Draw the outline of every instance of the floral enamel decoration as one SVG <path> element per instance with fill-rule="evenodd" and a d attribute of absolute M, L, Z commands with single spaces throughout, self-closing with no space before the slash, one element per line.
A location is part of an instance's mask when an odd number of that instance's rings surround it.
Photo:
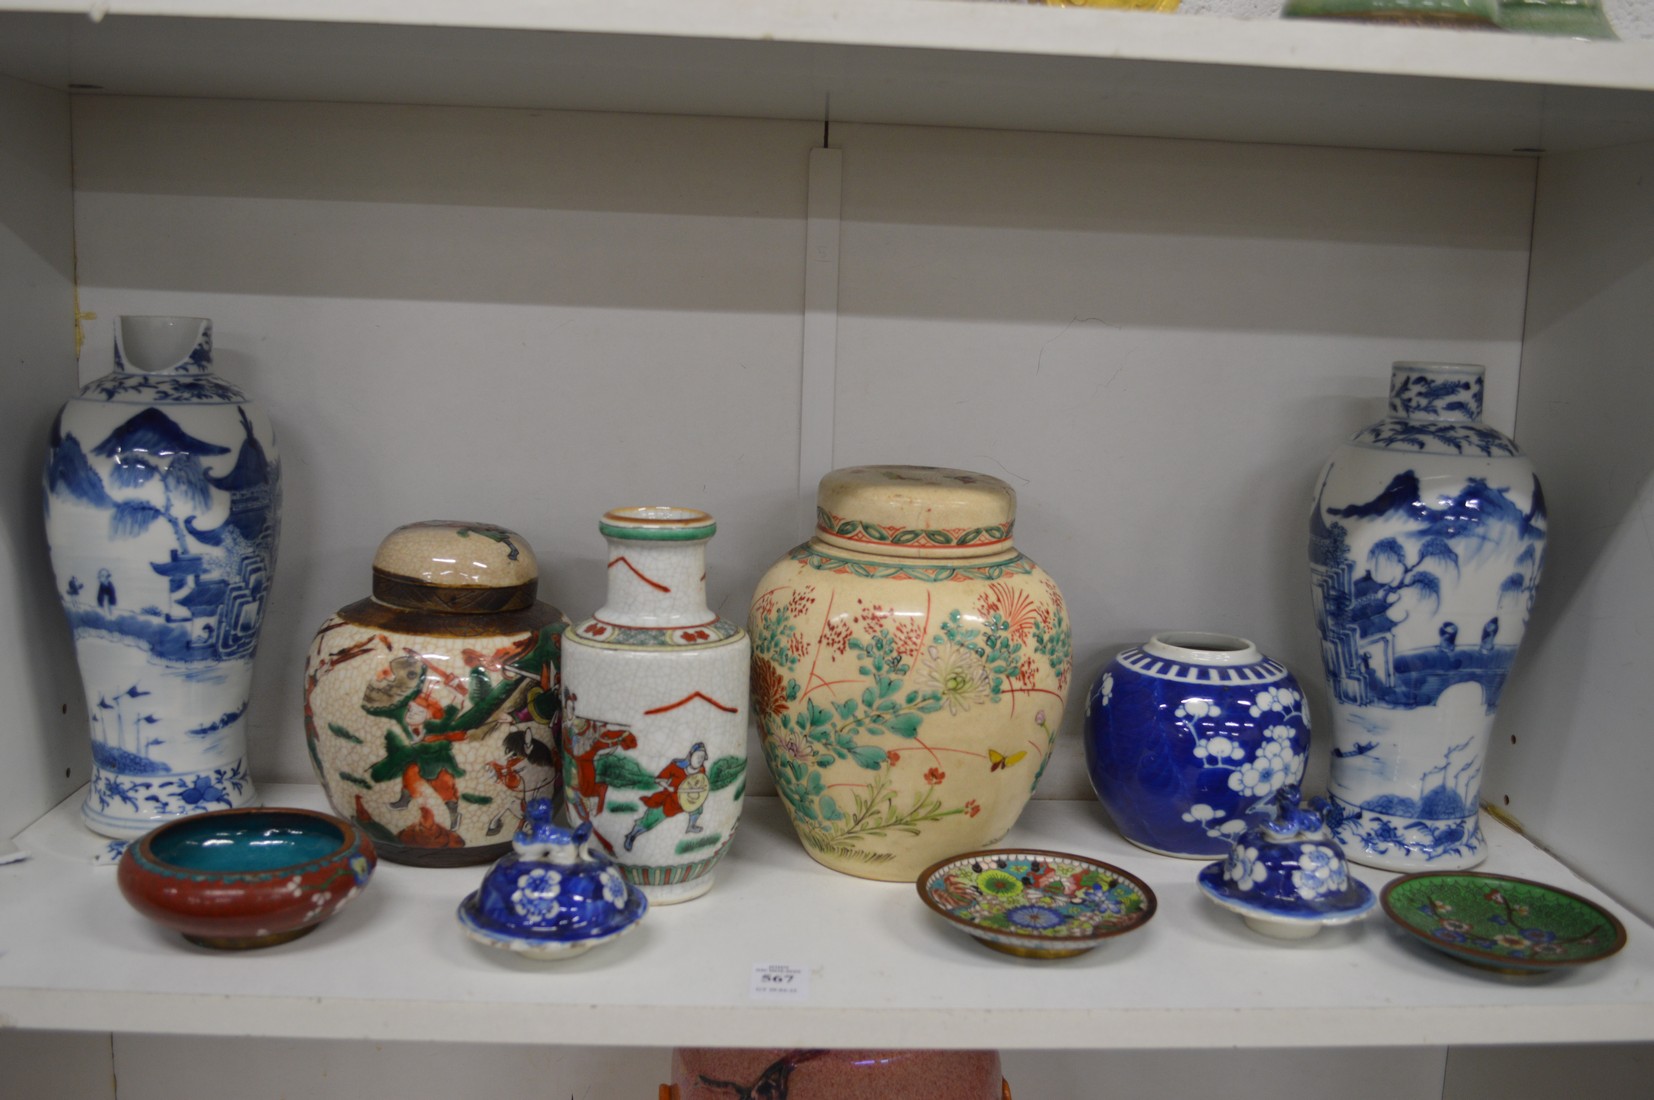
<path fill-rule="evenodd" d="M 996 841 L 1011 826 L 1046 768 L 1062 716 L 1071 667 L 1067 609 L 1057 585 L 1010 545 L 1015 499 L 1006 485 L 985 475 L 920 467 L 862 467 L 834 472 L 822 480 L 820 522 L 813 540 L 789 554 L 762 579 L 750 610 L 753 700 L 768 765 L 801 840 L 813 858 L 837 870 L 865 877 L 906 881 L 941 854 Z"/>
<path fill-rule="evenodd" d="M 1154 915 L 1157 900 L 1146 884 L 1122 869 L 1080 856 L 1049 851 L 983 850 L 946 859 L 924 870 L 915 881 L 921 898 L 934 912 L 995 950 L 1026 957 L 1059 958 L 1085 953 L 1105 940 L 1140 927 Z"/>
<path fill-rule="evenodd" d="M 1386 915 L 1408 934 L 1459 961 L 1512 974 L 1529 975 L 1566 969 L 1609 957 L 1627 943 L 1624 925 L 1607 908 L 1579 895 L 1536 881 L 1483 873 L 1423 872 L 1399 877 L 1385 887 L 1381 899 Z"/>

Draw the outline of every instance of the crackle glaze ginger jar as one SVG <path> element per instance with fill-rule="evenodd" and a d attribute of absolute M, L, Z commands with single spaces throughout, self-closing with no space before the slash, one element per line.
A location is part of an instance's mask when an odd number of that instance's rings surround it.
<path fill-rule="evenodd" d="M 44 480 L 46 530 L 60 599 L 69 619 L 90 718 L 93 770 L 82 812 L 88 827 L 111 838 L 137 838 L 168 819 L 256 803 L 246 761 L 245 732 L 255 651 L 274 570 L 280 511 L 280 466 L 270 420 L 235 387 L 212 373 L 212 325 L 204 318 L 127 316 L 115 324 L 114 371 L 88 384 L 65 406 L 53 426 Z"/>
<path fill-rule="evenodd" d="M 371 596 L 342 608 L 320 628 L 308 653 L 304 683 L 304 718 L 309 757 L 334 810 L 364 828 L 386 859 L 405 864 L 447 866 L 489 862 L 509 852 L 527 800 L 557 796 L 558 645 L 567 621 L 558 609 L 537 600 L 538 568 L 533 551 L 521 535 L 489 524 L 430 520 L 397 528 L 383 540 L 373 561 Z"/>
<path fill-rule="evenodd" d="M 746 631 L 714 614 L 706 604 L 704 551 L 717 529 L 712 516 L 696 509 L 661 506 L 619 508 L 604 514 L 598 527 L 608 542 L 606 603 L 567 633 L 564 646 L 565 784 L 571 816 L 592 826 L 592 837 L 654 905 L 689 901 L 712 888 L 715 867 L 728 849 L 740 817 L 747 764 L 750 647 Z"/>
<path fill-rule="evenodd" d="M 1391 870 L 1464 869 L 1483 861 L 1487 851 L 1478 816 L 1479 790 L 1493 720 L 1534 601 L 1549 532 L 1545 501 L 1533 466 L 1507 437 L 1480 422 L 1484 380 L 1481 366 L 1400 362 L 1392 370 L 1389 417 L 1359 432 L 1332 455 L 1319 480 L 1309 526 L 1312 587 L 1334 720 L 1328 823 L 1351 861 Z"/>
<path fill-rule="evenodd" d="M 1049 576 L 1011 544 L 1016 494 L 997 478 L 961 470 L 910 466 L 864 466 L 833 471 L 819 483 L 817 531 L 763 576 L 752 603 L 753 695 L 766 760 L 800 839 L 811 856 L 830 868 L 861 877 L 910 882 L 928 865 L 957 852 L 990 846 L 1007 832 L 1029 800 L 1054 748 L 1071 674 L 1070 631 L 1063 597 Z"/>

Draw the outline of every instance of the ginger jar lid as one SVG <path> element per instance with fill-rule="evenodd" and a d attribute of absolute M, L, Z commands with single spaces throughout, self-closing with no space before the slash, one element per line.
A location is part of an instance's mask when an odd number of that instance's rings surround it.
<path fill-rule="evenodd" d="M 513 531 L 492 524 L 449 520 L 433 520 L 408 524 L 394 530 L 381 542 L 373 562 L 373 598 L 380 603 L 403 609 L 479 614 L 525 609 L 535 602 L 538 584 L 538 565 L 532 549 L 525 539 Z"/>
<path fill-rule="evenodd" d="M 1016 503 L 1014 490 L 1007 483 L 989 475 L 958 469 L 922 466 L 876 465 L 836 469 L 822 478 L 818 488 L 816 538 L 835 547 L 897 557 L 974 556 L 1011 550 Z"/>

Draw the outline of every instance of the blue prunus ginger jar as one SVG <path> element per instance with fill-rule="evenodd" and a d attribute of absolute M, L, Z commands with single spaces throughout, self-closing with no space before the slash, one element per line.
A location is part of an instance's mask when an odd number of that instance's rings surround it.
<path fill-rule="evenodd" d="M 1334 722 L 1327 819 L 1351 861 L 1391 870 L 1462 869 L 1481 863 L 1487 851 L 1478 816 L 1480 781 L 1495 713 L 1532 608 L 1546 548 L 1549 520 L 1535 468 L 1506 436 L 1482 423 L 1483 367 L 1472 365 L 1401 362 L 1393 365 L 1388 417 L 1358 433 L 1334 453 L 1318 480 L 1308 534 L 1312 589 Z"/>
<path fill-rule="evenodd" d="M 71 626 L 89 715 L 93 766 L 82 817 L 96 833 L 135 839 L 170 818 L 251 804 L 256 801 L 246 762 L 245 730 L 253 661 L 274 568 L 280 505 L 280 467 L 270 420 L 235 387 L 212 373 L 212 323 L 204 318 L 128 316 L 115 325 L 114 371 L 84 386 L 53 424 L 44 478 L 46 528 L 58 594 Z"/>
<path fill-rule="evenodd" d="M 1159 634 L 1119 655 L 1096 679 L 1087 698 L 1084 741 L 1091 784 L 1121 833 L 1135 845 L 1163 854 L 1206 859 L 1227 854 L 1236 834 L 1269 818 L 1277 792 L 1302 780 L 1310 735 L 1309 717 L 1297 682 L 1283 665 L 1261 654 L 1252 641 L 1223 634 L 1179 632 Z"/>

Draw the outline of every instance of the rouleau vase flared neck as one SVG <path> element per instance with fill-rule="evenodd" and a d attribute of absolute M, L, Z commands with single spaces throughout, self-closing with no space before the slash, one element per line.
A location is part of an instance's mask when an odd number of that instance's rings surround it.
<path fill-rule="evenodd" d="M 606 601 L 593 615 L 599 622 L 613 626 L 655 629 L 705 625 L 717 619 L 707 605 L 705 590 L 705 546 L 716 531 L 716 523 L 708 513 L 688 508 L 652 506 L 611 510 L 601 518 L 600 529 L 608 543 Z"/>

